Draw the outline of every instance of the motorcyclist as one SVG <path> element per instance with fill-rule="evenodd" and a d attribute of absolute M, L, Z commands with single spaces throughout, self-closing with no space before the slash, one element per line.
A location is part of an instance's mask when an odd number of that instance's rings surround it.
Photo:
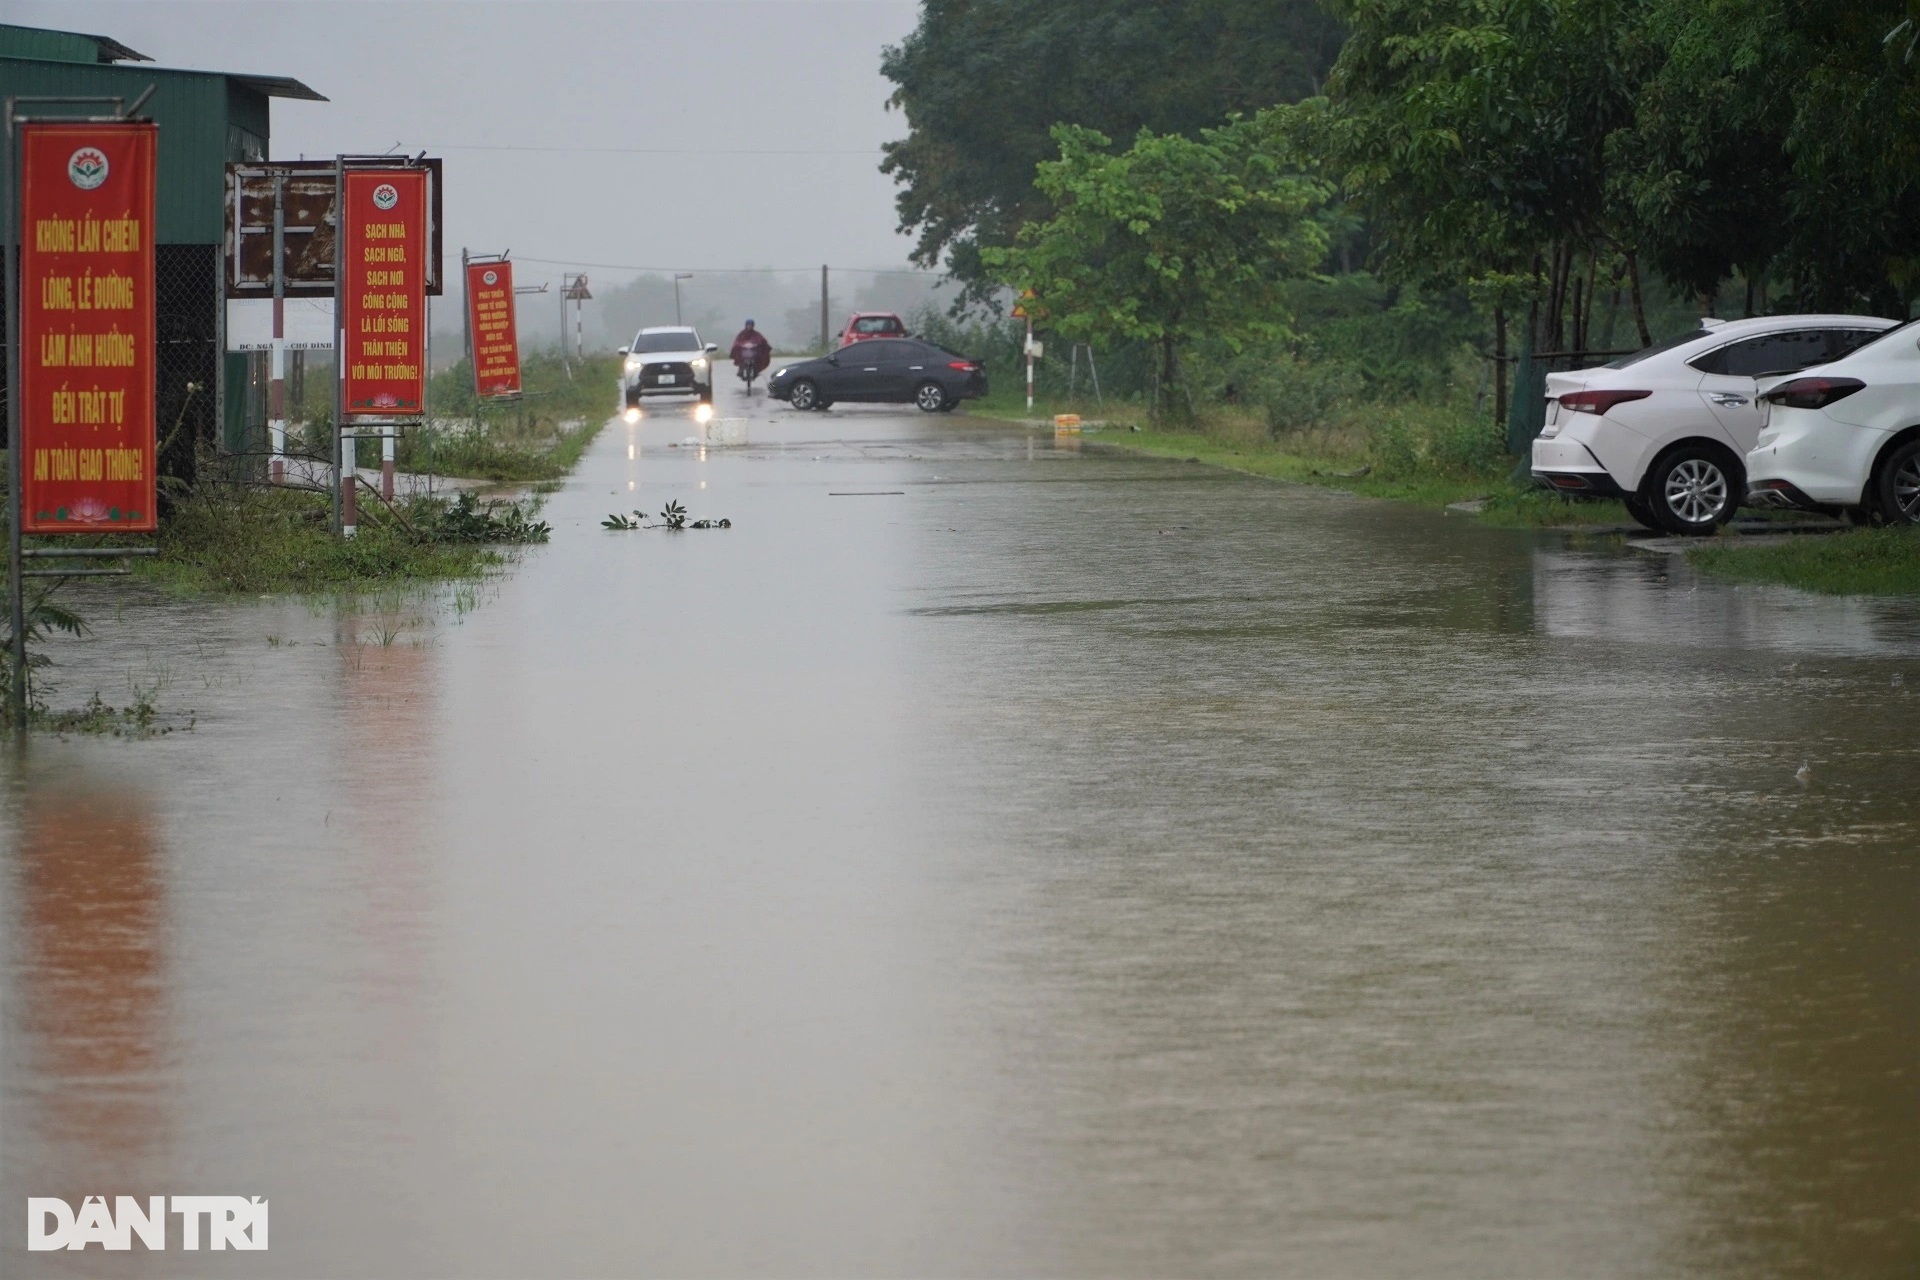
<path fill-rule="evenodd" d="M 771 362 L 771 345 L 763 333 L 756 329 L 754 320 L 749 318 L 733 341 L 730 354 L 737 369 L 744 377 L 750 370 L 754 375 L 763 372 Z"/>

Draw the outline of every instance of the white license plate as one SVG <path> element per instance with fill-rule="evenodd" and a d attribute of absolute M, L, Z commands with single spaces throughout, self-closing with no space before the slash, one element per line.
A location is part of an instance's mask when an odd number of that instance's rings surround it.
<path fill-rule="evenodd" d="M 677 383 L 677 375 L 657 375 L 655 379 L 656 385 L 672 385 Z"/>

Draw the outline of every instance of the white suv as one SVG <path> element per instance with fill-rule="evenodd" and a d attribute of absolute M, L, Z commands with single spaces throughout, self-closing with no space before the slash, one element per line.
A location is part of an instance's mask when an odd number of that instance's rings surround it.
<path fill-rule="evenodd" d="M 1841 511 L 1855 521 L 1876 520 L 1899 524 L 1920 524 L 1920 342 L 1920 326 L 1910 323 L 1807 375 L 1776 380 L 1764 386 L 1760 397 L 1768 417 L 1746 462 L 1752 501 L 1767 505 Z"/>
<path fill-rule="evenodd" d="M 1877 317 L 1797 314 L 1730 321 L 1702 320 L 1702 328 L 1593 369 L 1547 375 L 1546 427 L 1533 443 L 1531 469 L 1536 481 L 1569 495 L 1620 498 L 1640 523 L 1673 534 L 1707 534 L 1732 517 L 1747 495 L 1746 455 L 1761 434 L 1764 407 L 1757 399 L 1760 379 L 1834 361 L 1878 336 L 1895 322 Z"/>
<path fill-rule="evenodd" d="M 717 343 L 702 344 L 696 331 L 685 326 L 641 328 L 632 345 L 619 350 L 624 359 L 620 382 L 625 407 L 636 408 L 644 396 L 664 394 L 695 394 L 702 403 L 712 403 L 713 393 L 711 358 L 718 350 Z"/>

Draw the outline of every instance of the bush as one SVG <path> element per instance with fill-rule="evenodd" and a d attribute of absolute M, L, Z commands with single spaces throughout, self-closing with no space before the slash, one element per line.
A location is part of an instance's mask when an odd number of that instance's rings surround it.
<path fill-rule="evenodd" d="M 1414 404 L 1370 407 L 1362 411 L 1369 440 L 1370 463 L 1385 477 L 1407 477 L 1424 472 L 1456 478 L 1501 478 L 1511 466 L 1511 458 L 1505 453 L 1503 433 L 1485 417 L 1447 406 Z"/>

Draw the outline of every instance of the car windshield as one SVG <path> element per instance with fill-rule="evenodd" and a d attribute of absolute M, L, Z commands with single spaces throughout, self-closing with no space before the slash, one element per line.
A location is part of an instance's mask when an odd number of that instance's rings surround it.
<path fill-rule="evenodd" d="M 1628 355 L 1620 357 L 1601 366 L 1608 369 L 1623 369 L 1656 355 L 1705 337 L 1710 336 L 1710 331 L 1695 329 L 1657 343 Z"/>
<path fill-rule="evenodd" d="M 864 334 L 878 334 L 902 332 L 902 324 L 894 317 L 869 317 L 857 320 L 854 327 L 856 332 Z"/>
<path fill-rule="evenodd" d="M 696 331 L 689 329 L 677 329 L 639 333 L 630 350 L 636 354 L 682 352 L 700 350 L 700 345 Z"/>

